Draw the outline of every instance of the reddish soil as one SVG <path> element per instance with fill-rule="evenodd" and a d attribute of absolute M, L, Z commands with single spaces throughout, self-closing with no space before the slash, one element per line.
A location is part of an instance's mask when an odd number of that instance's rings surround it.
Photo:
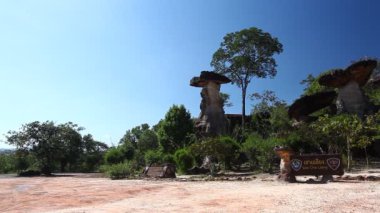
<path fill-rule="evenodd" d="M 111 180 L 104 178 L 88 178 L 80 175 L 76 177 L 35 177 L 31 178 L 9 177 L 0 178 L 0 212 L 372 212 L 380 212 L 380 181 L 350 181 L 330 182 L 326 184 L 286 183 L 275 181 L 274 176 L 266 177 L 259 177 L 250 181 L 196 181 L 150 180 Z"/>

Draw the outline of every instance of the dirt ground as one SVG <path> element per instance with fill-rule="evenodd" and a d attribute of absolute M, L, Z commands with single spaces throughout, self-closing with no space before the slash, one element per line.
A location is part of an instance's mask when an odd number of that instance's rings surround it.
<path fill-rule="evenodd" d="M 0 177 L 0 212 L 372 212 L 380 212 L 380 181 L 371 181 L 343 180 L 336 182 L 330 182 L 326 184 L 284 183 L 276 180 L 275 176 L 256 176 L 251 179 L 243 179 L 243 181 L 186 181 L 180 177 L 175 180 L 111 180 L 104 178 L 96 178 L 78 174 L 73 176 L 59 177 L 38 177 L 26 178 L 6 176 Z"/>

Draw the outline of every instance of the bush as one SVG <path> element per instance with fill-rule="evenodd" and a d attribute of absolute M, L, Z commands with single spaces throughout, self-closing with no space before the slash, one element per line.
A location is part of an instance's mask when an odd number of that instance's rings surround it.
<path fill-rule="evenodd" d="M 150 150 L 146 152 L 144 156 L 145 162 L 147 165 L 154 164 L 158 164 L 162 163 L 162 153 L 159 151 Z"/>
<path fill-rule="evenodd" d="M 5 173 L 14 172 L 16 170 L 15 165 L 15 163 L 16 159 L 14 154 L 0 154 L 0 175 L 1 173 Z"/>
<path fill-rule="evenodd" d="M 135 152 L 135 148 L 132 145 L 128 144 L 124 144 L 118 147 L 118 149 L 122 152 L 123 156 L 124 159 L 128 160 L 132 160 L 134 156 Z"/>
<path fill-rule="evenodd" d="M 132 161 L 134 164 L 136 168 L 136 170 L 137 170 L 146 166 L 144 153 L 139 150 L 136 150 Z"/>
<path fill-rule="evenodd" d="M 114 148 L 116 147 L 109 149 L 106 153 L 104 159 L 105 157 L 105 162 L 108 164 L 116 164 L 120 163 L 124 161 L 124 155 L 121 149 L 119 148 Z"/>
<path fill-rule="evenodd" d="M 265 139 L 258 135 L 250 135 L 244 143 L 243 142 L 242 148 L 249 160 L 251 165 L 251 167 L 259 167 L 262 171 L 267 172 L 272 172 L 275 157 L 276 157 L 275 153 L 273 150 L 274 146 L 284 145 L 286 141 L 280 138 L 272 138 L 272 137 Z"/>
<path fill-rule="evenodd" d="M 163 156 L 162 159 L 162 163 L 167 163 L 176 164 L 176 162 L 174 156 L 170 154 L 167 154 Z"/>
<path fill-rule="evenodd" d="M 119 179 L 123 179 L 129 176 L 131 173 L 130 165 L 127 163 L 121 163 L 117 164 L 109 165 L 108 166 L 102 169 L 102 170 L 105 169 L 106 171 L 107 176 L 109 176 L 112 180 Z"/>
<path fill-rule="evenodd" d="M 229 137 L 219 137 L 217 138 L 210 138 L 205 140 L 200 143 L 194 144 L 190 147 L 191 153 L 197 157 L 198 159 L 202 158 L 202 159 L 207 156 L 211 156 L 217 159 L 219 163 L 224 163 L 224 167 L 229 167 L 231 163 L 237 160 L 239 156 L 240 152 L 239 153 L 240 147 L 239 145 L 233 138 Z"/>
<path fill-rule="evenodd" d="M 233 139 L 230 137 L 220 137 L 218 140 L 220 144 L 220 148 L 219 153 L 217 156 L 220 161 L 224 162 L 225 166 L 226 167 L 230 167 L 230 164 L 238 159 L 240 152 L 239 154 L 240 147 L 238 143 Z"/>
<path fill-rule="evenodd" d="M 181 172 L 186 173 L 187 170 L 193 167 L 194 163 L 194 159 L 192 155 L 185 149 L 181 149 L 176 151 L 174 156 L 176 163 L 177 166 Z"/>

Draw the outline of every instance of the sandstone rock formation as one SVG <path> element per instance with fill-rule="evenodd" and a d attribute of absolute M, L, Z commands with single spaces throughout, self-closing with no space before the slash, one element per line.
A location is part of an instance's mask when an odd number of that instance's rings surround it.
<path fill-rule="evenodd" d="M 356 114 L 361 117 L 363 117 L 368 108 L 368 104 L 361 87 L 365 85 L 368 81 L 373 71 L 377 65 L 377 61 L 373 60 L 364 60 L 353 64 L 347 68 L 343 72 L 342 70 L 334 72 L 321 76 L 318 82 L 322 85 L 330 87 L 338 88 L 338 96 L 336 102 L 338 113 L 346 112 Z"/>
<path fill-rule="evenodd" d="M 338 69 L 321 76 L 318 81 L 318 84 L 329 87 L 334 88 L 338 91 L 337 95 L 334 91 L 317 93 L 313 95 L 303 97 L 295 101 L 290 107 L 288 113 L 291 118 L 294 118 L 298 121 L 309 121 L 313 119 L 308 115 L 334 103 L 335 99 L 335 107 L 338 114 L 345 112 L 355 114 L 362 117 L 367 113 L 371 111 L 371 106 L 368 102 L 361 88 L 363 86 L 368 82 L 374 69 L 377 67 L 377 60 L 362 60 L 351 65 L 344 70 Z"/>
<path fill-rule="evenodd" d="M 337 93 L 333 91 L 329 91 L 331 92 L 323 92 L 308 96 L 301 97 L 301 98 L 296 100 L 290 107 L 288 111 L 289 116 L 299 121 L 301 120 L 306 121 L 314 120 L 314 118 L 308 115 L 316 111 L 325 107 L 329 106 L 337 96 Z"/>
<path fill-rule="evenodd" d="M 202 99 L 200 106 L 201 112 L 198 121 L 196 121 L 196 127 L 202 134 L 206 136 L 210 136 L 221 135 L 225 133 L 227 128 L 227 120 L 225 116 L 223 106 L 223 102 L 220 96 L 220 88 L 221 84 L 228 83 L 232 81 L 226 77 L 216 73 L 212 72 L 202 71 L 200 77 L 195 77 L 190 80 L 190 85 L 196 87 L 202 87 L 201 95 Z"/>

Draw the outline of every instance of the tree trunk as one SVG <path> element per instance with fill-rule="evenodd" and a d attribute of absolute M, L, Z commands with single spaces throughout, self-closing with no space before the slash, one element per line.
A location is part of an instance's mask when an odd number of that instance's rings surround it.
<path fill-rule="evenodd" d="M 351 166 L 349 165 L 351 164 L 350 160 L 351 162 L 350 157 L 351 154 L 350 149 L 350 141 L 347 137 L 347 142 L 346 140 L 347 144 L 347 170 L 349 171 L 351 170 Z"/>
<path fill-rule="evenodd" d="M 246 89 L 243 85 L 242 90 L 242 133 L 244 133 L 245 129 L 245 111 L 246 95 Z"/>
<path fill-rule="evenodd" d="M 368 155 L 366 147 L 364 148 L 366 160 L 366 167 L 368 170 L 369 166 L 369 162 Z"/>

